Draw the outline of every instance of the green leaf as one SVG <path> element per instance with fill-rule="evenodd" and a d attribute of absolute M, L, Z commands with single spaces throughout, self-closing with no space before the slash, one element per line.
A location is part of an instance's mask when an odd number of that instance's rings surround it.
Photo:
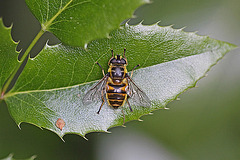
<path fill-rule="evenodd" d="M 85 137 L 85 133 L 100 131 L 106 131 L 111 127 L 122 125 L 123 119 L 121 109 L 114 109 L 105 104 L 99 114 L 96 113 L 101 103 L 100 99 L 94 103 L 87 105 L 82 105 L 82 97 L 102 76 L 101 70 L 95 63 L 97 60 L 107 72 L 107 62 L 111 56 L 110 49 L 113 48 L 115 53 L 123 53 L 123 47 L 127 49 L 126 55 L 129 63 L 128 69 L 131 70 L 135 65 L 140 64 L 142 68 L 135 71 L 133 77 L 137 84 L 148 96 L 152 102 L 152 107 L 132 106 L 134 112 L 130 112 L 127 106 L 122 107 L 126 117 L 126 122 L 132 120 L 136 120 L 143 115 L 148 114 L 157 109 L 164 108 L 168 102 L 172 101 L 181 93 L 187 89 L 193 87 L 200 78 L 220 59 L 229 51 L 235 47 L 234 45 L 220 41 L 211 39 L 205 36 L 199 36 L 194 33 L 187 33 L 179 29 L 174 29 L 170 27 L 161 27 L 156 24 L 151 26 L 146 26 L 141 24 L 134 26 L 130 26 L 127 24 L 120 29 L 113 31 L 110 35 L 112 38 L 101 39 L 93 41 L 89 44 L 87 50 L 80 48 L 65 46 L 61 44 L 51 47 L 47 45 L 36 58 L 29 61 L 12 91 L 5 96 L 6 103 L 12 116 L 18 125 L 23 122 L 31 123 L 37 126 L 46 128 L 56 133 L 61 137 L 68 133 L 75 133 Z M 65 125 L 61 130 L 55 125 L 60 117 Z"/>
<path fill-rule="evenodd" d="M 11 27 L 7 28 L 3 25 L 2 20 L 0 17 L 0 52 L 1 56 L 0 61 L 0 92 L 1 90 L 1 89 L 4 84 L 9 76 L 9 74 L 13 71 L 15 67 L 18 63 L 17 58 L 18 53 L 16 53 L 16 49 L 17 43 L 14 42 L 11 37 Z M 1 94 L 0 96 L 1 98 Z"/>
<path fill-rule="evenodd" d="M 49 31 L 55 34 L 63 43 L 74 46 L 83 46 L 92 40 L 107 37 L 109 32 L 114 29 L 119 28 L 119 24 L 124 20 L 132 16 L 135 9 L 141 5 L 148 2 L 148 0 L 126 0 L 122 1 L 102 0 L 26 0 L 26 2 L 32 12 L 41 24 L 44 31 Z"/>

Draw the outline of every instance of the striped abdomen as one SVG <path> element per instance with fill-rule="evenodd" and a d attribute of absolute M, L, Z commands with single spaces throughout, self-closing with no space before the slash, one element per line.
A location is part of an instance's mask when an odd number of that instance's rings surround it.
<path fill-rule="evenodd" d="M 106 97 L 109 105 L 115 108 L 117 108 L 123 105 L 127 97 L 126 90 L 127 85 L 126 81 L 127 82 L 125 78 L 121 80 L 118 80 L 116 81 L 110 78 L 106 85 Z"/>

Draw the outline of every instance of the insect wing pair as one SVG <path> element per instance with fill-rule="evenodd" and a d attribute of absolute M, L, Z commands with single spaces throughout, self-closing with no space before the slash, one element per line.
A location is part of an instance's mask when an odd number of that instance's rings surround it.
<path fill-rule="evenodd" d="M 130 98 L 134 105 L 137 105 L 145 107 L 149 107 L 151 104 L 151 102 L 147 95 L 140 89 L 130 77 L 130 76 L 127 75 L 126 77 L 128 82 L 128 86 L 127 93 L 128 97 Z M 99 82 L 86 93 L 83 99 L 83 103 L 85 104 L 89 104 L 95 101 L 99 101 L 102 97 L 102 94 L 106 95 L 106 82 L 107 82 L 109 77 L 107 73 Z M 106 97 L 105 95 L 104 98 Z"/>
<path fill-rule="evenodd" d="M 132 79 L 128 76 L 127 78 L 129 86 L 129 90 L 128 95 L 131 99 L 131 100 L 133 103 L 133 104 L 145 107 L 149 107 L 151 106 L 151 102 L 147 95 L 138 87 Z"/>
<path fill-rule="evenodd" d="M 133 73 L 134 69 L 140 65 L 135 66 L 131 73 L 131 76 L 128 75 L 126 67 L 128 64 L 125 54 L 126 49 L 124 49 L 124 51 L 123 56 L 117 55 L 114 58 L 113 49 L 112 52 L 112 56 L 108 63 L 109 67 L 108 72 L 107 74 L 104 74 L 104 70 L 98 62 L 96 62 L 102 70 L 104 77 L 92 88 L 87 92 L 83 99 L 83 103 L 86 104 L 102 99 L 102 103 L 97 113 L 99 113 L 105 101 L 107 101 L 110 106 L 114 108 L 117 108 L 124 105 L 126 101 L 130 109 L 132 112 L 132 108 L 128 100 L 129 97 L 131 99 L 134 105 L 138 105 L 147 107 L 151 105 L 151 103 L 149 99 L 145 93 L 139 88 L 131 78 Z"/>

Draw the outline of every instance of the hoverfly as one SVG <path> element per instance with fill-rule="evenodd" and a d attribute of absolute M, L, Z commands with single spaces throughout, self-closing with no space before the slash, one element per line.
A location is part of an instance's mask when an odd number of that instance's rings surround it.
<path fill-rule="evenodd" d="M 99 114 L 102 107 L 105 102 L 106 100 L 108 104 L 108 105 L 116 109 L 122 106 L 126 103 L 127 103 L 131 112 L 133 111 L 130 104 L 127 98 L 131 98 L 134 103 L 143 106 L 147 107 L 151 105 L 150 99 L 148 97 L 135 83 L 132 79 L 133 72 L 136 67 L 141 66 L 139 65 L 135 66 L 131 72 L 131 73 L 130 77 L 127 71 L 126 66 L 128 65 L 127 60 L 125 56 L 126 49 L 124 49 L 123 57 L 119 55 L 114 56 L 113 50 L 111 50 L 112 54 L 112 56 L 109 61 L 108 63 L 109 67 L 108 71 L 105 75 L 103 67 L 101 65 L 97 62 L 96 62 L 102 70 L 102 72 L 104 76 L 97 84 L 86 93 L 83 99 L 83 103 L 86 104 L 90 103 L 96 100 L 102 99 L 102 102 L 97 114 Z M 123 110 L 122 111 L 124 120 L 123 121 L 123 125 L 125 122 L 125 116 Z"/>

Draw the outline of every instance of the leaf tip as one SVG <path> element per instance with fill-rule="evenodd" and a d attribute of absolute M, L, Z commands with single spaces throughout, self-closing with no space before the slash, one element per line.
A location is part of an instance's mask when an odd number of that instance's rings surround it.
<path fill-rule="evenodd" d="M 59 136 L 61 140 L 65 143 L 65 140 L 63 138 L 64 134 L 61 136 Z M 58 135 L 58 134 L 57 133 L 57 135 Z"/>
<path fill-rule="evenodd" d="M 169 28 L 173 29 L 173 26 L 176 24 L 172 24 L 168 26 Z"/>
<path fill-rule="evenodd" d="M 240 48 L 240 47 L 234 44 L 230 43 L 227 44 L 230 46 L 230 50 L 236 49 Z"/>
<path fill-rule="evenodd" d="M 87 140 L 86 135 L 81 136 L 87 141 L 88 141 L 88 138 Z"/>
<path fill-rule="evenodd" d="M 127 128 L 126 127 L 123 123 L 122 126 L 123 128 Z"/>
<path fill-rule="evenodd" d="M 183 26 L 183 27 L 178 30 L 182 31 L 188 26 Z"/>
<path fill-rule="evenodd" d="M 106 132 L 105 130 L 106 133 L 111 134 L 113 132 L 111 132 L 107 130 Z"/>
<path fill-rule="evenodd" d="M 144 19 L 142 19 L 139 23 L 139 25 L 143 25 Z"/>
<path fill-rule="evenodd" d="M 21 122 L 17 124 L 18 127 L 21 131 L 21 125 L 20 127 L 21 123 Z"/>
<path fill-rule="evenodd" d="M 84 44 L 84 48 L 87 52 L 88 43 L 86 43 Z"/>
<path fill-rule="evenodd" d="M 143 120 L 139 118 L 138 121 L 140 122 L 144 121 Z"/>
<path fill-rule="evenodd" d="M 160 26 L 161 20 L 159 20 L 155 23 L 159 26 Z"/>

